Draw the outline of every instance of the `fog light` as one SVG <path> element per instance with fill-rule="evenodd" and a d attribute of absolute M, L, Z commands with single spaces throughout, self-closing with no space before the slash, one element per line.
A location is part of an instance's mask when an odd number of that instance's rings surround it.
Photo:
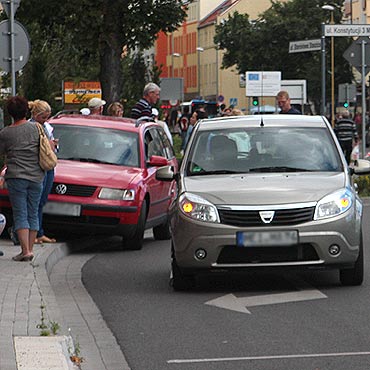
<path fill-rule="evenodd" d="M 334 256 L 338 255 L 340 252 L 340 247 L 337 245 L 331 245 L 329 248 L 329 253 Z"/>
<path fill-rule="evenodd" d="M 207 254 L 205 250 L 203 249 L 199 249 L 195 251 L 195 257 L 199 260 L 201 260 L 205 258 Z"/>

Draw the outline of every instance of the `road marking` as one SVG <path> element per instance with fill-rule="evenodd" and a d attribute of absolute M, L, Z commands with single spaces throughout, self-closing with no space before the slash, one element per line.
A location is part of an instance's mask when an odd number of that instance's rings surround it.
<path fill-rule="evenodd" d="M 264 360 L 287 359 L 312 358 L 331 357 L 339 357 L 362 356 L 370 356 L 370 352 L 344 352 L 342 353 L 333 353 L 311 354 L 284 355 L 266 356 L 260 356 L 238 357 L 215 358 L 201 359 L 177 359 L 167 360 L 167 364 L 175 364 L 194 363 L 217 362 L 245 361 L 258 360 Z"/>
<path fill-rule="evenodd" d="M 313 288 L 305 283 L 300 281 L 298 288 L 302 290 L 292 292 L 254 296 L 250 297 L 237 297 L 231 293 L 206 302 L 204 304 L 214 306 L 221 308 L 243 313 L 251 314 L 247 307 L 251 307 L 283 303 L 294 302 L 327 298 L 327 296 L 318 290 Z"/>

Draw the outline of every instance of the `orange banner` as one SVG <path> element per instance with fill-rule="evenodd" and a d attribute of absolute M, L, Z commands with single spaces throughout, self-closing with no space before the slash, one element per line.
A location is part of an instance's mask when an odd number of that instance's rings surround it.
<path fill-rule="evenodd" d="M 100 82 L 96 81 L 82 81 L 78 83 L 71 81 L 64 81 L 64 104 L 83 104 L 88 102 L 91 98 L 95 97 L 102 98 L 102 92 Z"/>

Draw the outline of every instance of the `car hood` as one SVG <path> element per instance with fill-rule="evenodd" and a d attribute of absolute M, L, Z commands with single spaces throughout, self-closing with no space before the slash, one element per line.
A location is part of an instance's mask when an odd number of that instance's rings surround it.
<path fill-rule="evenodd" d="M 135 182 L 135 178 L 144 171 L 139 168 L 135 168 L 112 165 L 91 163 L 66 160 L 59 160 L 56 169 L 54 182 L 63 183 L 84 185 L 115 188 L 122 188 Z"/>
<path fill-rule="evenodd" d="M 289 174 L 285 173 L 283 174 L 264 174 L 230 175 L 194 176 L 184 178 L 182 190 L 200 195 L 212 203 L 218 205 L 224 204 L 231 205 L 266 205 L 309 202 L 315 202 L 334 191 L 345 187 L 346 181 L 346 175 L 343 173 L 299 173 Z"/>

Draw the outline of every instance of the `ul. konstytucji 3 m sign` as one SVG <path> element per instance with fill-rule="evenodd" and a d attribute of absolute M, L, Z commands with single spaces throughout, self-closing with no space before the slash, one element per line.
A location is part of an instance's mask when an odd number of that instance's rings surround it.
<path fill-rule="evenodd" d="M 102 98 L 102 92 L 100 82 L 96 81 L 82 81 L 78 82 L 70 81 L 64 81 L 63 85 L 64 93 L 64 104 L 86 104 L 91 98 L 95 97 Z"/>

